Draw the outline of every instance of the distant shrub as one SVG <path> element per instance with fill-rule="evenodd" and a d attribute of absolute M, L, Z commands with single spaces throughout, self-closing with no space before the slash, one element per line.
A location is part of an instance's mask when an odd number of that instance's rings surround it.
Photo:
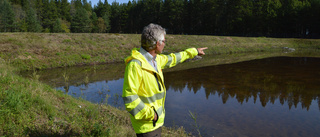
<path fill-rule="evenodd" d="M 90 59 L 92 57 L 90 55 L 86 54 L 81 54 L 82 59 Z"/>
<path fill-rule="evenodd" d="M 44 31 L 44 33 L 50 33 L 50 29 L 49 28 L 45 28 Z"/>

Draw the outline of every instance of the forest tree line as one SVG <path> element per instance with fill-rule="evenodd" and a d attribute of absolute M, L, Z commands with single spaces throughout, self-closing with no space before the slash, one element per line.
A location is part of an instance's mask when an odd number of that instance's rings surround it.
<path fill-rule="evenodd" d="M 134 0 L 121 4 L 115 1 L 109 4 L 107 0 L 100 1 L 92 7 L 91 1 L 85 0 L 47 0 L 0 0 L 0 32 L 39 32 L 62 33 L 141 33 L 142 28 L 150 23 L 155 23 L 159 24 L 167 29 L 167 33 L 174 34 L 199 35 L 218 35 L 241 36 L 287 37 L 308 38 L 320 38 L 320 0 Z"/>

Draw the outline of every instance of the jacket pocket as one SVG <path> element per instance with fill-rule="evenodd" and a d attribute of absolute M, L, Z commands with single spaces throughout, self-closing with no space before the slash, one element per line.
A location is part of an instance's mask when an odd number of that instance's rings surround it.
<path fill-rule="evenodd" d="M 154 111 L 157 116 L 157 119 L 155 121 L 153 118 L 153 125 L 155 128 L 156 124 L 157 120 L 158 122 L 159 116 L 154 106 L 152 106 L 152 107 Z"/>

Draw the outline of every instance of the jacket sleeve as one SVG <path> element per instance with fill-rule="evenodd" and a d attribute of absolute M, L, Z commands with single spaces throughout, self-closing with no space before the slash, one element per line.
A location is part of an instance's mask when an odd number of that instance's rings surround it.
<path fill-rule="evenodd" d="M 127 64 L 124 77 L 123 92 L 122 96 L 123 98 L 126 109 L 135 119 L 139 120 L 143 120 L 152 121 L 154 118 L 154 113 L 155 113 L 152 108 L 144 104 L 140 98 L 139 99 L 138 93 L 142 80 L 142 71 L 141 67 L 138 63 L 134 62 L 129 62 L 131 63 Z"/>
<path fill-rule="evenodd" d="M 185 60 L 194 58 L 197 54 L 198 56 L 198 52 L 196 48 L 189 48 L 184 51 L 176 53 L 172 53 L 168 55 L 160 55 L 161 59 L 161 67 L 162 69 L 169 68 L 170 68 L 176 65 L 185 61 Z"/>

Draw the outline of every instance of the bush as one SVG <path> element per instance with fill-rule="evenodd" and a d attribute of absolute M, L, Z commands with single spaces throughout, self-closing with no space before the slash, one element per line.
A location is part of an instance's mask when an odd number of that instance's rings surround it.
<path fill-rule="evenodd" d="M 86 59 L 86 60 L 91 58 L 91 56 L 87 54 L 81 54 L 82 59 Z"/>

